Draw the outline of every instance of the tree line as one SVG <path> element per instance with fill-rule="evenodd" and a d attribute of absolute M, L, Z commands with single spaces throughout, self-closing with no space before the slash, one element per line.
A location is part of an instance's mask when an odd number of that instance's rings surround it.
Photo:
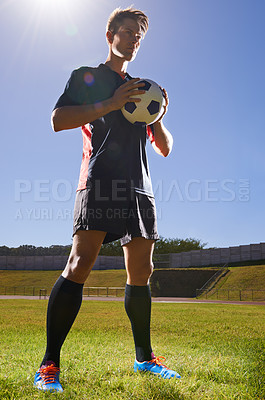
<path fill-rule="evenodd" d="M 0 246 L 0 255 L 5 256 L 28 256 L 61 255 L 68 256 L 70 253 L 71 245 L 52 245 L 48 247 L 38 247 L 31 245 L 23 245 L 16 247 Z M 155 244 L 154 254 L 163 254 L 184 252 L 194 250 L 199 250 L 204 248 L 207 243 L 202 243 L 201 240 L 190 238 L 183 239 L 175 238 L 165 238 L 161 237 Z M 102 245 L 101 249 L 99 254 L 109 256 L 123 256 L 123 251 L 119 240 L 116 241 Z"/>

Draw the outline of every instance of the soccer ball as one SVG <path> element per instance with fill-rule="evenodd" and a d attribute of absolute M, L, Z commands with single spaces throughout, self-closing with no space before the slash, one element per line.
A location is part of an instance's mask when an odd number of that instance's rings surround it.
<path fill-rule="evenodd" d="M 148 125 L 153 123 L 157 121 L 161 116 L 164 110 L 165 103 L 165 99 L 163 91 L 157 83 L 151 80 L 147 79 L 142 79 L 136 83 L 145 83 L 145 86 L 139 87 L 138 90 L 145 90 L 145 94 L 134 95 L 137 97 L 141 98 L 141 102 L 127 102 L 121 110 L 123 115 L 127 120 L 133 124 L 138 125 Z"/>

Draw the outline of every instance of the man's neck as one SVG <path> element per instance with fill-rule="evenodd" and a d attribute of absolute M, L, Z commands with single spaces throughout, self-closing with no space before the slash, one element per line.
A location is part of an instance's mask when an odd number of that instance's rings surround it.
<path fill-rule="evenodd" d="M 105 66 L 106 65 L 114 71 L 120 74 L 126 74 L 127 67 L 129 62 L 118 57 L 111 53 L 108 57 L 105 62 Z"/>

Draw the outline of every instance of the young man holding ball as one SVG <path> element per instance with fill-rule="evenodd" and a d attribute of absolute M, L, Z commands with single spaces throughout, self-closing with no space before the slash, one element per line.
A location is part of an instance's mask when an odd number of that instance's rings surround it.
<path fill-rule="evenodd" d="M 157 231 L 155 205 L 145 147 L 148 136 L 156 152 L 165 157 L 171 152 L 173 141 L 172 136 L 163 124 L 163 117 L 167 110 L 168 102 L 167 94 L 164 89 L 166 103 L 162 117 L 151 126 L 136 126 L 130 123 L 122 116 L 121 109 L 129 100 L 140 101 L 137 95 L 145 92 L 141 88 L 144 84 L 138 83 L 139 79 L 133 79 L 126 73 L 128 63 L 134 60 L 140 47 L 140 43 L 148 28 L 148 17 L 142 12 L 131 7 L 124 10 L 116 9 L 108 19 L 106 36 L 109 48 L 107 60 L 96 68 L 84 67 L 74 70 L 67 84 L 64 92 L 57 102 L 52 115 L 52 121 L 54 132 L 81 127 L 83 138 L 83 154 L 74 212 L 73 244 L 66 267 L 55 284 L 50 296 L 47 314 L 47 347 L 40 368 L 36 373 L 34 383 L 41 390 L 63 391 L 59 382 L 60 350 L 81 306 L 83 285 L 94 265 L 102 244 L 115 240 L 120 238 L 123 249 L 127 274 L 127 282 L 125 290 L 125 308 L 131 323 L 136 353 L 134 371 L 149 371 L 165 378 L 180 377 L 177 373 L 165 367 L 153 353 L 150 338 L 151 295 L 149 285 L 149 279 L 152 273 L 152 256 L 155 242 L 159 237 Z"/>

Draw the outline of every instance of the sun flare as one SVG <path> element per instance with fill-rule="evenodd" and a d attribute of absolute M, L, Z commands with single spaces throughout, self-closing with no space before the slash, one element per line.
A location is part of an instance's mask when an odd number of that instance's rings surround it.
<path fill-rule="evenodd" d="M 44 14 L 48 14 L 52 16 L 56 15 L 58 16 L 62 15 L 61 16 L 65 13 L 71 13 L 71 9 L 73 8 L 74 2 L 70 0 L 28 0 L 28 3 L 29 1 L 31 7 L 36 9 L 40 12 Z"/>
<path fill-rule="evenodd" d="M 44 25 L 47 30 L 47 33 L 55 27 L 58 29 L 62 28 L 66 34 L 69 30 L 71 34 L 75 34 L 75 30 L 73 29 L 74 23 L 74 16 L 77 12 L 76 2 L 69 0 L 26 0 L 29 7 L 28 14 L 31 15 L 35 25 L 38 25 L 41 30 Z M 69 25 L 71 28 L 70 30 Z"/>

